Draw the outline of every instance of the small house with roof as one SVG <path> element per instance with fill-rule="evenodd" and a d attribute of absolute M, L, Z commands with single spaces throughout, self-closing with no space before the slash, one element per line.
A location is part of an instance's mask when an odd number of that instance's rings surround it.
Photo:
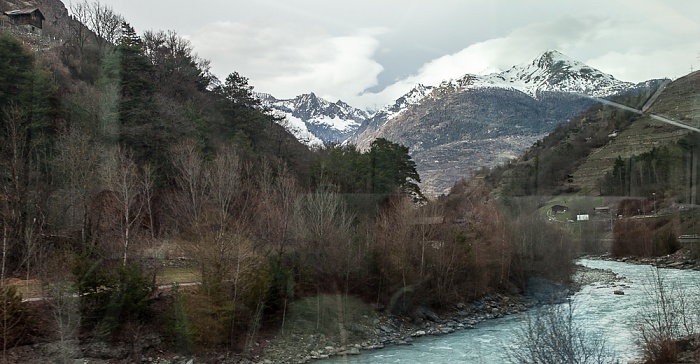
<path fill-rule="evenodd" d="M 565 213 L 570 209 L 566 206 L 562 205 L 553 205 L 551 208 L 552 213 L 555 214 L 561 214 Z"/>
<path fill-rule="evenodd" d="M 38 8 L 29 8 L 31 9 L 17 10 L 12 10 L 4 12 L 3 16 L 4 21 L 9 21 L 10 25 L 25 27 L 29 32 L 40 31 L 43 27 L 43 21 L 46 19 L 42 13 Z"/>

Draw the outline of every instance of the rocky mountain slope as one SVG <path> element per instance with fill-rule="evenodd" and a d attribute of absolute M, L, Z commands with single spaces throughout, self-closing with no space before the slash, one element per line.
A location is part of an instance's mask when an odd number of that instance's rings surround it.
<path fill-rule="evenodd" d="M 433 90 L 434 86 L 427 86 L 420 84 L 412 89 L 407 93 L 399 98 L 392 104 L 386 106 L 373 114 L 363 122 L 356 132 L 349 140 L 352 144 L 357 144 L 358 136 L 375 131 L 382 126 L 389 120 L 399 115 L 405 111 L 410 107 L 418 103 L 424 98 Z M 366 146 L 370 145 L 368 142 Z"/>
<path fill-rule="evenodd" d="M 529 63 L 513 67 L 505 71 L 484 76 L 468 74 L 458 79 L 446 81 L 435 87 L 422 87 L 412 90 L 402 101 L 387 107 L 365 121 L 350 141 L 364 149 L 376 138 L 382 137 L 409 147 L 423 181 L 422 190 L 430 195 L 446 193 L 455 181 L 469 175 L 481 166 L 494 166 L 518 155 L 557 126 L 582 112 L 596 102 L 594 98 L 629 92 L 636 92 L 657 86 L 659 82 L 648 82 L 637 85 L 617 80 L 612 76 L 573 60 L 556 51 L 547 51 Z"/>

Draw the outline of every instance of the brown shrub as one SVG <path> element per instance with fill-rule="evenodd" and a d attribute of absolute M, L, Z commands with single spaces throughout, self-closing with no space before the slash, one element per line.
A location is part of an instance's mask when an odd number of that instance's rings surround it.
<path fill-rule="evenodd" d="M 513 278 L 523 290 L 529 277 L 536 277 L 558 282 L 568 282 L 575 267 L 573 261 L 580 251 L 577 241 L 569 230 L 560 224 L 549 223 L 544 218 L 532 213 L 525 213 L 513 218 L 509 225 L 509 236 L 513 254 Z"/>
<path fill-rule="evenodd" d="M 453 194 L 439 203 L 434 203 L 418 208 L 406 200 L 394 200 L 382 212 L 377 223 L 373 249 L 377 258 L 380 299 L 386 303 L 393 294 L 410 289 L 415 303 L 427 303 L 440 306 L 467 299 L 475 298 L 509 285 L 511 259 L 510 246 L 506 237 L 503 217 L 498 207 L 488 199 L 488 194 L 479 186 L 471 186 L 458 195 Z"/>
<path fill-rule="evenodd" d="M 611 249 L 612 255 L 617 257 L 628 256 L 649 257 L 670 254 L 678 250 L 680 246 L 676 238 L 678 234 L 680 224 L 679 220 L 676 218 L 671 220 L 659 219 L 623 219 L 616 222 L 614 228 L 614 240 Z"/>

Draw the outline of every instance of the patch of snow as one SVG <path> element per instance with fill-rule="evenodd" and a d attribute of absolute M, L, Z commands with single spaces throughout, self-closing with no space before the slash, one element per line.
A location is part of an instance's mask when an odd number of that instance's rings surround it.
<path fill-rule="evenodd" d="M 308 123 L 317 124 L 321 124 L 326 125 L 334 129 L 341 131 L 347 131 L 359 128 L 360 123 L 352 119 L 345 119 L 337 117 L 331 117 L 324 115 L 318 116 L 307 121 Z"/>
<path fill-rule="evenodd" d="M 371 118 L 384 119 L 381 124 L 385 123 L 391 119 L 401 114 L 411 106 L 417 104 L 430 94 L 434 87 L 430 86 L 426 86 L 422 84 L 418 84 L 408 92 L 396 100 L 394 104 L 388 105 L 381 109 L 371 116 Z"/>
<path fill-rule="evenodd" d="M 298 140 L 302 143 L 306 145 L 311 148 L 321 148 L 324 146 L 324 142 L 309 131 L 304 121 L 300 119 L 287 114 L 274 113 L 278 116 L 285 116 L 285 119 L 279 122 L 288 131 Z"/>

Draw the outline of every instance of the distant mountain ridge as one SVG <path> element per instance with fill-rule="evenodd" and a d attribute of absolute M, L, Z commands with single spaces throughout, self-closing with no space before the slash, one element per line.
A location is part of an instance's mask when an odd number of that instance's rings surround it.
<path fill-rule="evenodd" d="M 446 80 L 436 87 L 419 85 L 397 100 L 395 104 L 387 106 L 375 114 L 359 128 L 358 133 L 350 141 L 365 147 L 370 136 L 364 136 L 360 135 L 368 129 L 378 128 L 413 105 L 420 104 L 425 96 L 440 98 L 447 93 L 472 90 L 499 89 L 514 91 L 519 91 L 535 99 L 541 99 L 553 93 L 567 93 L 580 94 L 595 97 L 606 97 L 635 88 L 635 84 L 618 80 L 612 76 L 574 60 L 555 50 L 549 50 L 537 57 L 531 62 L 511 67 L 507 70 L 486 75 L 467 74 L 457 79 Z"/>
<path fill-rule="evenodd" d="M 279 114 L 287 117 L 287 128 L 303 142 L 312 147 L 317 147 L 327 143 L 355 142 L 363 140 L 359 136 L 367 130 L 377 129 L 391 119 L 398 116 L 412 106 L 419 103 L 434 90 L 452 88 L 460 90 L 473 90 L 495 88 L 520 91 L 536 99 L 543 98 L 546 93 L 557 92 L 575 93 L 598 97 L 605 97 L 634 88 L 634 84 L 617 80 L 612 76 L 574 60 L 555 50 L 545 52 L 529 63 L 516 66 L 504 71 L 485 75 L 467 74 L 457 79 L 447 80 L 436 86 L 419 84 L 391 104 L 370 115 L 367 111 L 353 107 L 340 100 L 333 103 L 311 93 L 300 95 L 293 99 L 278 99 L 268 94 L 258 94 L 264 104 Z"/>
<path fill-rule="evenodd" d="M 257 94 L 263 105 L 270 108 L 273 112 L 286 117 L 285 127 L 301 141 L 311 147 L 320 147 L 326 144 L 341 143 L 351 136 L 369 116 L 368 112 L 351 106 L 340 100 L 334 103 L 317 96 L 313 93 L 300 95 L 293 99 L 279 100 L 268 94 Z"/>
<path fill-rule="evenodd" d="M 386 106 L 373 114 L 363 122 L 353 135 L 347 140 L 352 143 L 357 144 L 357 137 L 368 131 L 376 130 L 383 125 L 389 120 L 399 115 L 405 111 L 410 107 L 417 104 L 431 92 L 435 88 L 432 86 L 427 86 L 419 84 L 404 95 L 399 98 L 392 104 Z"/>
<path fill-rule="evenodd" d="M 483 75 L 467 74 L 459 78 L 444 81 L 437 86 L 417 85 L 395 102 L 360 120 L 361 113 L 347 113 L 343 115 L 352 119 L 353 123 L 339 124 L 323 121 L 336 115 L 327 105 L 346 104 L 339 101 L 335 104 L 322 102 L 313 94 L 304 95 L 271 106 L 275 109 L 289 115 L 288 123 L 315 136 L 318 144 L 330 141 L 336 143 L 344 140 L 365 150 L 376 138 L 385 138 L 409 147 L 423 181 L 422 190 L 431 196 L 447 192 L 456 180 L 469 175 L 482 166 L 490 167 L 516 157 L 532 144 L 566 121 L 590 107 L 599 98 L 656 87 L 660 81 L 635 84 L 618 80 L 610 75 L 572 59 L 555 50 L 549 50 L 527 63 L 514 66 L 504 71 Z"/>

